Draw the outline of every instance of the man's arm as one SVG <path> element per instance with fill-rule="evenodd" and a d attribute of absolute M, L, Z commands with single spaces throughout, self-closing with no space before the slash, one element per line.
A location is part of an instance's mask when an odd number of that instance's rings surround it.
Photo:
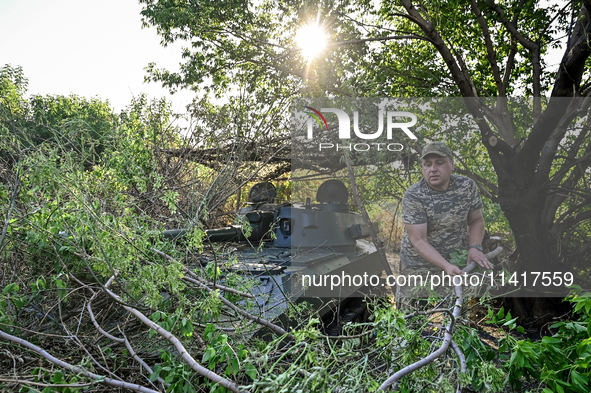
<path fill-rule="evenodd" d="M 483 240 L 485 231 L 484 220 L 481 209 L 469 211 L 467 220 L 470 245 L 481 245 Z M 475 261 L 477 264 L 486 269 L 493 269 L 492 265 L 481 251 L 475 248 L 470 248 L 468 251 L 467 261 L 468 265 L 471 261 Z"/>
<path fill-rule="evenodd" d="M 440 268 L 447 274 L 452 276 L 459 275 L 463 273 L 459 267 L 451 264 L 441 256 L 439 252 L 428 243 L 427 238 L 427 223 L 422 224 L 405 224 L 405 228 L 409 236 L 409 238 L 413 246 L 420 256 L 431 264 Z"/>

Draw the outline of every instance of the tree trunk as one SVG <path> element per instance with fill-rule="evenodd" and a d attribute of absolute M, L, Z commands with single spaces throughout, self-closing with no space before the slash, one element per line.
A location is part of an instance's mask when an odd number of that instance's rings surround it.
<path fill-rule="evenodd" d="M 533 184 L 527 185 L 519 183 L 513 178 L 509 181 L 504 181 L 499 190 L 499 199 L 500 205 L 508 220 L 515 237 L 516 245 L 520 252 L 520 262 L 517 269 L 517 273 L 536 271 L 552 271 L 556 269 L 558 257 L 557 253 L 556 240 L 551 238 L 546 224 L 543 218 L 543 210 L 546 197 L 545 190 L 540 189 Z"/>
<path fill-rule="evenodd" d="M 522 176 L 499 178 L 499 201 L 502 209 L 511 226 L 519 253 L 519 260 L 512 266 L 520 283 L 522 283 L 522 273 L 527 279 L 526 286 L 522 290 L 512 293 L 502 301 L 503 306 L 511 311 L 514 316 L 519 317 L 519 323 L 528 327 L 540 327 L 569 311 L 568 306 L 563 304 L 564 290 L 560 291 L 555 287 L 542 285 L 541 274 L 548 271 L 553 278 L 553 272 L 562 272 L 569 271 L 568 267 L 562 265 L 558 249 L 558 239 L 551 236 L 548 225 L 543 214 L 544 203 L 548 194 L 546 188 L 538 187 L 534 182 L 524 183 Z M 530 272 L 540 272 L 535 287 L 532 280 L 537 276 Z M 510 285 L 503 288 L 507 292 L 517 287 Z"/>

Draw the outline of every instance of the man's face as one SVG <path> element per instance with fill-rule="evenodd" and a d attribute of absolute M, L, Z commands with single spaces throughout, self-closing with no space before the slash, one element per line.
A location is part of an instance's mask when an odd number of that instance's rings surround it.
<path fill-rule="evenodd" d="M 440 191 L 444 191 L 448 188 L 451 175 L 454 168 L 452 159 L 448 156 L 443 157 L 436 154 L 428 154 L 422 161 L 422 171 L 425 181 L 434 189 Z"/>

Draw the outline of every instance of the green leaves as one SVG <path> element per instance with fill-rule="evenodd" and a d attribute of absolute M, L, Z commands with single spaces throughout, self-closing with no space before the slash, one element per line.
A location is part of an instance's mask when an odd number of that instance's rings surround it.
<path fill-rule="evenodd" d="M 496 315 L 492 309 L 488 310 L 487 319 L 486 323 L 502 324 L 502 326 L 506 326 L 511 330 L 516 330 L 520 333 L 524 333 L 525 331 L 523 327 L 519 326 L 516 322 L 518 318 L 512 318 L 511 312 L 509 310 L 505 315 L 504 307 L 501 307 Z"/>
<path fill-rule="evenodd" d="M 450 254 L 450 258 L 449 262 L 454 265 L 464 268 L 466 265 L 468 250 L 462 249 L 456 249 L 458 250 L 451 251 Z"/>
<path fill-rule="evenodd" d="M 60 300 L 64 300 L 68 292 L 67 289 L 67 284 L 59 278 L 55 278 L 53 281 L 57 289 L 58 295 Z"/>
<path fill-rule="evenodd" d="M 7 295 L 18 292 L 19 288 L 18 284 L 14 283 L 11 283 L 4 287 L 5 288 L 1 291 L 3 295 Z"/>
<path fill-rule="evenodd" d="M 258 374 L 256 367 L 252 364 L 250 363 L 246 363 L 245 366 L 245 373 L 253 380 L 257 378 Z"/>
<path fill-rule="evenodd" d="M 509 351 L 510 355 L 509 361 L 505 366 L 508 373 L 508 382 L 516 388 L 520 388 L 523 378 L 527 379 L 534 378 L 544 382 L 548 387 L 543 392 L 575 392 L 579 393 L 588 392 L 591 387 L 591 336 L 588 329 L 591 319 L 585 306 L 589 300 L 590 294 L 577 292 L 566 299 L 574 304 L 576 318 L 570 321 L 563 321 L 555 323 L 550 327 L 555 333 L 555 335 L 543 337 L 541 341 L 532 342 L 528 339 L 524 340 L 506 340 L 500 351 Z M 502 308 L 496 315 L 489 310 L 489 319 L 514 329 L 515 319 L 511 319 L 510 313 L 505 314 Z"/>
<path fill-rule="evenodd" d="M 168 393 L 195 393 L 192 370 L 188 369 L 185 365 L 180 363 L 168 352 L 164 351 L 161 356 L 163 362 L 154 366 L 153 372 L 150 376 L 150 381 L 155 382 L 158 378 L 162 378 L 166 384 L 170 384 L 166 391 Z"/>

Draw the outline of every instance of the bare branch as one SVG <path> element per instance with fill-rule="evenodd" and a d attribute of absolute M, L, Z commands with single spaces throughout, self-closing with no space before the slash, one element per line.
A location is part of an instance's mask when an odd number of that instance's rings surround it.
<path fill-rule="evenodd" d="M 424 31 L 426 36 L 439 52 L 451 73 L 451 74 L 463 97 L 473 97 L 475 90 L 470 80 L 464 75 L 452 53 L 445 43 L 440 35 L 430 23 L 424 19 L 412 3 L 411 0 L 402 0 L 402 4 L 408 13 L 408 17 Z"/>
<path fill-rule="evenodd" d="M 124 338 L 124 342 L 127 349 L 132 356 L 150 375 L 153 374 L 152 368 L 140 357 L 137 354 L 131 345 L 131 344 L 124 333 L 119 326 L 117 326 L 118 330 L 122 334 Z M 165 390 L 170 385 L 164 381 L 161 377 L 158 377 L 157 380 L 162 386 Z"/>
<path fill-rule="evenodd" d="M 72 277 L 82 285 L 89 289 L 93 294 L 89 300 L 87 304 L 87 310 L 93 324 L 100 333 L 104 336 L 115 342 L 120 343 L 124 343 L 129 352 L 135 360 L 151 374 L 153 373 L 153 371 L 142 358 L 139 357 L 133 349 L 130 343 L 118 324 L 117 327 L 120 332 L 125 338 L 120 338 L 116 337 L 105 331 L 102 328 L 97 321 L 92 310 L 91 304 L 94 299 L 98 294 L 94 291 L 88 286 L 82 283 L 78 280 L 72 275 L 69 275 Z M 164 387 L 166 384 L 162 378 L 158 377 L 158 381 Z"/>
<path fill-rule="evenodd" d="M 452 317 L 445 330 L 443 341 L 439 349 L 433 352 L 428 356 L 400 370 L 390 377 L 380 386 L 379 390 L 385 390 L 390 386 L 397 383 L 404 376 L 430 363 L 446 352 L 452 342 L 454 324 L 455 320 L 460 314 L 463 302 L 463 292 L 461 282 L 459 285 L 455 285 L 454 287 L 457 298 L 452 313 Z M 491 252 L 486 254 L 487 258 L 491 259 L 498 255 L 502 252 L 502 248 L 500 247 Z M 462 270 L 465 274 L 470 272 L 478 265 L 473 261 Z"/>
<path fill-rule="evenodd" d="M 499 67 L 498 66 L 496 57 L 497 55 L 494 49 L 487 22 L 484 17 L 482 12 L 479 7 L 476 0 L 471 0 L 470 3 L 472 9 L 481 28 L 485 42 L 487 53 L 487 58 L 491 66 L 493 77 L 497 86 L 498 95 L 502 97 L 506 97 L 506 91 L 501 79 Z"/>
<path fill-rule="evenodd" d="M 457 344 L 452 340 L 451 344 L 452 348 L 457 355 L 460 360 L 461 367 L 460 370 L 463 373 L 465 373 L 467 369 L 467 365 L 465 357 L 463 353 Z"/>
<path fill-rule="evenodd" d="M 158 393 L 158 392 L 143 386 L 122 381 L 115 380 L 107 377 L 95 374 L 77 366 L 72 365 L 53 356 L 43 349 L 25 340 L 9 334 L 1 330 L 0 331 L 0 338 L 10 341 L 27 348 L 35 352 L 50 362 L 75 374 L 79 374 L 96 381 L 99 383 L 119 388 L 126 389 L 142 393 Z"/>
<path fill-rule="evenodd" d="M 465 373 L 467 369 L 467 364 L 466 359 L 463 353 L 457 344 L 452 340 L 451 342 L 451 346 L 460 361 L 460 371 L 461 373 Z M 461 385 L 458 381 L 458 385 L 457 392 L 460 393 L 462 390 Z"/>
<path fill-rule="evenodd" d="M 17 384 L 27 385 L 43 387 L 58 388 L 62 387 L 65 388 L 71 388 L 69 389 L 80 387 L 85 387 L 92 386 L 98 382 L 83 383 L 61 384 L 53 384 L 37 382 L 26 380 L 21 379 L 5 378 L 0 377 L 0 382 L 14 383 Z"/>
<path fill-rule="evenodd" d="M 240 391 L 236 384 L 208 369 L 200 365 L 188 352 L 178 338 L 171 333 L 152 321 L 142 313 L 134 308 L 123 305 L 124 309 L 125 309 L 136 317 L 147 326 L 154 330 L 174 345 L 182 359 L 196 372 L 206 378 L 234 392 L 239 393 Z M 105 287 L 104 290 L 112 297 L 119 300 L 119 296 L 114 293 Z"/>

